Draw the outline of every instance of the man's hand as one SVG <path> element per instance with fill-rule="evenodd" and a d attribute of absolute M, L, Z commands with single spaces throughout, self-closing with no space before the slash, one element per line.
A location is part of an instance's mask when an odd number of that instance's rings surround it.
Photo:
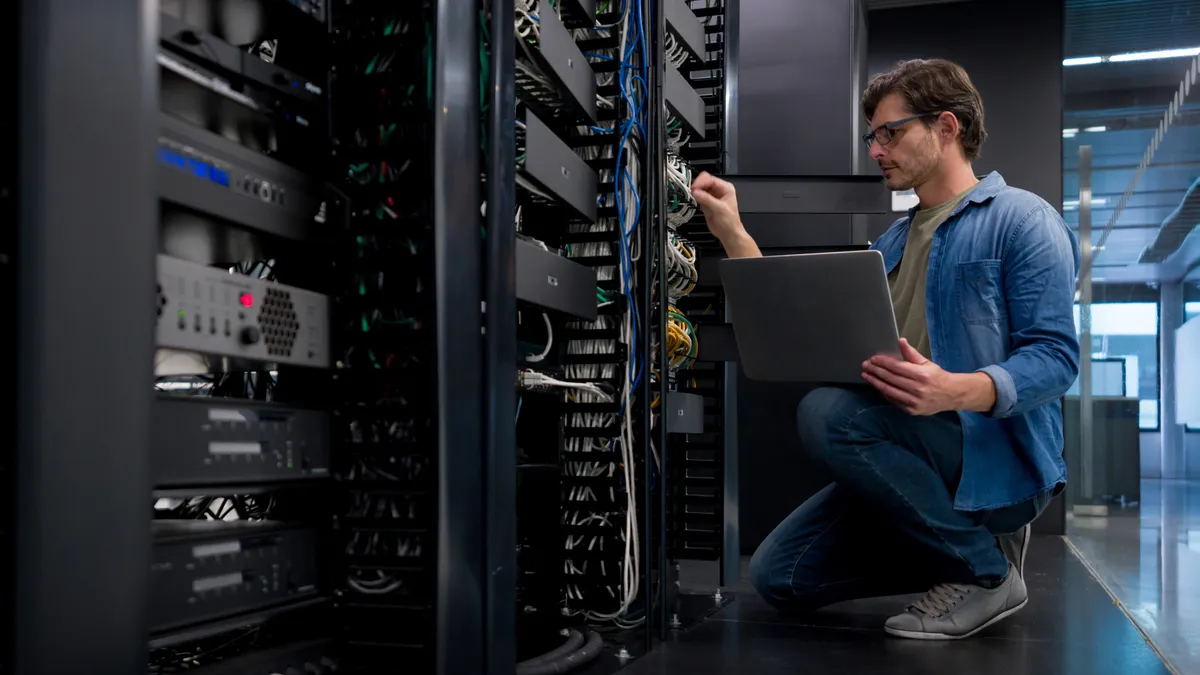
<path fill-rule="evenodd" d="M 691 187 L 692 194 L 703 213 L 710 232 L 720 241 L 728 256 L 732 258 L 747 257 L 760 257 L 761 253 L 753 240 L 746 231 L 741 221 L 734 186 L 727 181 L 718 178 L 706 172 L 701 172 L 695 179 Z"/>
<path fill-rule="evenodd" d="M 912 415 L 928 416 L 952 410 L 990 411 L 995 404 L 995 388 L 990 376 L 983 373 L 957 374 L 948 372 L 923 356 L 905 340 L 900 339 L 901 358 L 884 355 L 878 355 L 863 363 L 863 378 L 891 402 Z"/>

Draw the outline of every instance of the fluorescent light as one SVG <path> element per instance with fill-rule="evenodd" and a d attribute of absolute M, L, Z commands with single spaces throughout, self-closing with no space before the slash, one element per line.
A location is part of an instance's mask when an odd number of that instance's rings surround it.
<path fill-rule="evenodd" d="M 1085 132 L 1103 132 L 1107 131 L 1107 127 L 1102 125 L 1100 126 L 1095 126 L 1087 127 L 1082 130 Z"/>
<path fill-rule="evenodd" d="M 1062 130 L 1064 135 L 1071 134 L 1071 135 L 1075 134 L 1080 130 L 1077 128 L 1067 128 Z"/>
<path fill-rule="evenodd" d="M 1189 57 L 1200 55 L 1200 47 L 1188 47 L 1190 48 L 1173 49 L 1128 53 L 1113 55 L 1107 59 L 1111 62 L 1122 62 Z"/>
<path fill-rule="evenodd" d="M 1078 209 L 1080 202 L 1076 199 L 1074 200 L 1063 200 L 1063 209 L 1067 211 Z M 1101 206 L 1105 206 L 1107 202 L 1106 198 L 1093 198 L 1090 204 L 1094 207 Z"/>
<path fill-rule="evenodd" d="M 1200 55 L 1200 46 L 1194 47 L 1150 51 L 1126 53 L 1104 56 L 1093 56 L 1068 58 L 1063 60 L 1063 66 L 1072 66 L 1091 65 L 1110 62 L 1125 62 L 1192 57 Z"/>

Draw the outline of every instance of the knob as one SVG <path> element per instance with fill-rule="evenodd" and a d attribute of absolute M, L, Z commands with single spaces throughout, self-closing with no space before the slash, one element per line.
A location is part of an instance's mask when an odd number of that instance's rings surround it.
<path fill-rule="evenodd" d="M 240 341 L 242 344 L 247 346 L 257 344 L 261 338 L 260 330 L 255 326 L 246 326 L 240 331 L 239 336 Z"/>

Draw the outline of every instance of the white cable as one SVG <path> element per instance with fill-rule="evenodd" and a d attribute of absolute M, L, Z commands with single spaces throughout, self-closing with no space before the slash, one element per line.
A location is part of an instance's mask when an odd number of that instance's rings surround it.
<path fill-rule="evenodd" d="M 553 342 L 553 329 L 547 313 L 542 312 L 542 316 L 544 320 L 547 331 L 547 340 L 545 348 L 540 354 L 526 356 L 526 362 L 538 362 L 543 361 L 550 352 Z"/>

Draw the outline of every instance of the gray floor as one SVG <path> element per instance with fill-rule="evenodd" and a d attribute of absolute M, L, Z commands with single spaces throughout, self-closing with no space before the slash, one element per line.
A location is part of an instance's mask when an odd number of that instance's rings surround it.
<path fill-rule="evenodd" d="M 1200 481 L 1142 481 L 1141 505 L 1137 507 L 1113 512 L 1105 518 L 1068 516 L 1069 539 L 1178 673 L 1200 673 Z"/>
<path fill-rule="evenodd" d="M 888 638 L 880 629 L 885 618 L 903 609 L 905 597 L 845 603 L 803 618 L 782 616 L 764 604 L 744 583 L 735 589 L 736 600 L 709 619 L 687 631 L 676 632 L 670 641 L 622 671 L 630 675 L 743 673 L 762 675 L 808 673 L 924 675 L 967 673 L 974 675 L 1120 675 L 1163 674 L 1170 672 L 1134 626 L 1061 537 L 1037 537 L 1033 543 L 1026 569 L 1032 599 L 1023 612 L 969 640 L 946 643 L 918 642 Z"/>

